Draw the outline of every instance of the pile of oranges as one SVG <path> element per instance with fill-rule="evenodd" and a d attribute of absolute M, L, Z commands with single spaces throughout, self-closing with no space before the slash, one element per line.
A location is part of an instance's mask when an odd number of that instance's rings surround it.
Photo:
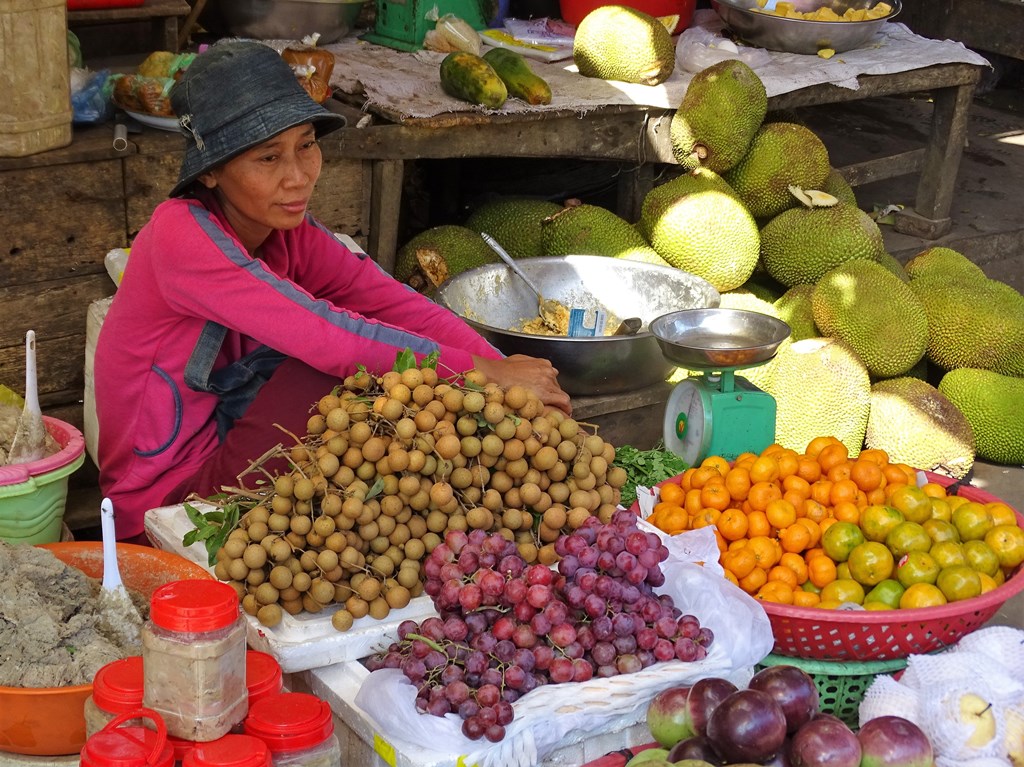
<path fill-rule="evenodd" d="M 852 460 L 845 445 L 833 436 L 814 438 L 802 454 L 773 444 L 759 454 L 743 453 L 733 463 L 714 455 L 660 486 L 660 496 L 648 521 L 669 534 L 713 526 L 726 578 L 760 600 L 796 606 L 834 608 L 851 601 L 870 609 L 925 607 L 974 596 L 997 587 L 1024 559 L 1024 534 L 1011 507 L 999 502 L 982 504 L 951 495 L 938 483 L 917 484 L 917 470 L 905 464 L 890 462 L 885 451 L 868 449 Z"/>

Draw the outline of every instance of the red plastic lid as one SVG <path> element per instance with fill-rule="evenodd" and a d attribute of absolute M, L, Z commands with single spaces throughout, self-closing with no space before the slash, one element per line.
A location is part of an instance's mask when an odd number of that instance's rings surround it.
<path fill-rule="evenodd" d="M 141 656 L 130 656 L 109 663 L 99 669 L 94 677 L 93 684 L 93 701 L 102 710 L 113 713 L 120 713 L 141 708 L 143 701 L 143 660 Z"/>
<path fill-rule="evenodd" d="M 246 678 L 249 706 L 268 695 L 280 693 L 282 688 L 283 673 L 280 665 L 274 657 L 266 653 L 252 650 L 248 650 L 246 656 Z"/>
<path fill-rule="evenodd" d="M 225 628 L 238 618 L 239 612 L 238 596 L 232 587 L 225 583 L 213 580 L 180 580 L 170 582 L 156 589 L 152 594 L 150 619 L 155 625 L 168 630 L 191 633 L 200 633 Z"/>
<path fill-rule="evenodd" d="M 228 734 L 216 740 L 207 742 L 196 742 L 184 758 L 182 762 L 183 767 L 269 767 L 271 763 L 270 749 L 262 740 L 247 734 Z"/>
<path fill-rule="evenodd" d="M 244 731 L 259 738 L 267 744 L 272 752 L 303 750 L 321 744 L 334 733 L 331 709 L 325 701 L 307 693 L 281 693 L 263 698 L 250 708 L 244 723 Z"/>
<path fill-rule="evenodd" d="M 175 761 L 180 763 L 196 744 L 195 741 L 188 740 L 167 734 L 167 742 L 172 746 L 174 753 Z"/>
<path fill-rule="evenodd" d="M 174 750 L 167 741 L 165 725 L 157 713 L 148 709 L 141 708 L 118 715 L 86 741 L 80 753 L 80 767 L 173 767 L 175 760 Z M 155 730 L 139 726 L 120 726 L 125 722 L 137 718 L 148 718 L 157 724 Z"/>

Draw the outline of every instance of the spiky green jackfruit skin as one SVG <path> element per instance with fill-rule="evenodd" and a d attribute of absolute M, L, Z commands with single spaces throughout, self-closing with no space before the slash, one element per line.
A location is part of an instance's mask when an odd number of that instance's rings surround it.
<path fill-rule="evenodd" d="M 832 195 L 841 201 L 856 207 L 858 205 L 855 193 L 853 189 L 842 174 L 836 169 L 832 167 L 820 190 Z"/>
<path fill-rule="evenodd" d="M 929 326 L 927 356 L 930 361 L 947 371 L 959 368 L 977 368 L 1013 376 L 1024 377 L 1024 298 L 1007 284 L 985 278 L 974 280 L 967 277 L 955 282 L 940 276 L 911 278 L 909 286 L 923 303 Z"/>
<path fill-rule="evenodd" d="M 871 384 L 867 369 L 856 354 L 845 343 L 833 338 L 810 338 L 784 345 L 770 362 L 770 373 L 760 387 L 774 397 L 777 403 L 776 442 L 801 454 L 813 438 L 824 434 L 836 436 L 847 448 L 851 457 L 858 456 L 863 443 L 869 413 Z"/>
<path fill-rule="evenodd" d="M 869 415 L 865 437 L 865 446 L 870 449 L 881 449 L 887 453 L 891 462 L 903 463 L 916 468 L 939 472 L 960 480 L 970 471 L 975 459 L 974 435 L 970 423 L 961 411 L 940 391 L 923 380 L 909 377 L 899 377 L 877 382 L 872 386 Z"/>
<path fill-rule="evenodd" d="M 621 255 L 614 256 L 624 260 L 636 261 L 655 265 L 671 267 L 671 265 L 664 259 L 650 246 L 641 248 L 631 249 Z"/>
<path fill-rule="evenodd" d="M 639 10 L 618 5 L 608 5 L 595 8 L 580 21 L 575 34 L 573 46 L 573 59 L 582 76 L 647 85 L 657 85 L 665 81 L 672 74 L 675 64 L 674 43 L 666 27 L 654 17 Z"/>
<path fill-rule="evenodd" d="M 773 304 L 782 295 L 776 283 L 770 279 L 765 281 L 758 280 L 753 274 L 740 288 L 753 294 L 763 301 Z"/>
<path fill-rule="evenodd" d="M 541 248 L 544 255 L 551 256 L 574 255 L 601 255 L 615 257 L 623 256 L 635 251 L 650 250 L 650 246 L 633 225 L 611 211 L 596 205 L 581 204 L 561 209 L 541 222 Z"/>
<path fill-rule="evenodd" d="M 890 378 L 904 374 L 925 355 L 928 339 L 928 324 L 923 304 L 910 287 L 876 262 L 859 259 L 847 262 L 827 272 L 815 285 L 811 298 L 814 320 L 823 335 L 842 339 L 859 356 L 873 377 Z"/>
<path fill-rule="evenodd" d="M 833 206 L 809 208 L 802 206 L 788 209 L 771 219 L 761 230 L 761 260 L 769 274 L 788 288 L 800 284 L 815 283 L 829 270 L 843 263 L 857 259 L 879 260 L 885 251 L 882 234 L 874 220 L 858 208 L 841 202 Z"/>
<path fill-rule="evenodd" d="M 542 255 L 541 226 L 543 219 L 562 210 L 562 206 L 557 203 L 545 200 L 525 198 L 507 198 L 487 201 L 475 208 L 466 219 L 465 226 L 473 231 L 489 233 L 513 258 L 528 258 Z"/>
<path fill-rule="evenodd" d="M 807 284 L 792 287 L 773 303 L 780 319 L 788 323 L 791 329 L 791 337 L 794 341 L 809 338 L 818 337 L 822 335 L 815 324 L 811 299 L 815 285 Z"/>
<path fill-rule="evenodd" d="M 755 218 L 762 221 L 769 219 L 788 209 L 800 204 L 788 188 L 794 185 L 804 189 L 818 190 L 823 185 L 831 169 L 827 150 L 821 139 L 803 125 L 787 122 L 771 122 L 761 126 L 754 136 L 747 152 L 731 169 L 723 173 L 723 177 L 733 188 Z"/>
<path fill-rule="evenodd" d="M 670 139 L 674 157 L 679 164 L 688 169 L 699 165 L 720 174 L 733 167 L 746 153 L 756 132 L 764 120 L 767 109 L 767 95 L 762 81 L 748 65 L 736 59 L 729 59 L 697 72 L 692 78 L 670 125 Z"/>
<path fill-rule="evenodd" d="M 878 259 L 878 263 L 889 271 L 895 276 L 899 278 L 903 283 L 909 282 L 909 277 L 902 263 L 894 256 L 887 252 L 883 252 Z"/>
<path fill-rule="evenodd" d="M 934 247 L 925 250 L 911 258 L 905 266 L 906 273 L 911 280 L 922 278 L 936 278 L 946 280 L 956 280 L 969 279 L 973 281 L 986 279 L 986 275 L 982 269 L 962 254 L 952 249 L 943 247 Z"/>
<path fill-rule="evenodd" d="M 416 254 L 417 248 L 431 248 L 437 250 L 447 264 L 451 276 L 483 264 L 501 261 L 476 231 L 459 225 L 442 225 L 424 231 L 416 235 L 400 248 L 397 254 L 394 277 L 404 283 L 419 269 Z"/>
<path fill-rule="evenodd" d="M 758 259 L 759 238 L 756 222 L 731 189 L 718 175 L 703 167 L 655 187 L 645 196 L 638 225 L 644 237 L 659 254 L 673 266 L 701 277 L 709 282 L 720 292 L 737 288 L 749 279 Z"/>
<path fill-rule="evenodd" d="M 937 389 L 964 414 L 974 433 L 976 454 L 980 458 L 1002 464 L 1024 465 L 1024 392 L 1024 379 L 973 368 L 963 368 L 946 372 Z"/>

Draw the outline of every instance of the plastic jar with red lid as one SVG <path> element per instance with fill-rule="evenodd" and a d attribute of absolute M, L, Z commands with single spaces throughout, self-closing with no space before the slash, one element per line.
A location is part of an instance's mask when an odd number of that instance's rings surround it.
<path fill-rule="evenodd" d="M 115 717 L 123 713 L 140 709 L 143 704 L 143 660 L 141 656 L 129 656 L 109 663 L 100 668 L 94 676 L 92 694 L 85 700 L 84 711 L 87 737 L 96 733 Z M 133 725 L 142 723 L 136 720 L 128 723 Z"/>
<path fill-rule="evenodd" d="M 246 680 L 249 705 L 250 709 L 256 702 L 264 697 L 281 693 L 283 681 L 283 672 L 278 660 L 268 653 L 248 649 L 246 657 Z"/>
<path fill-rule="evenodd" d="M 199 742 L 213 741 L 227 734 L 244 719 L 248 708 L 245 623 L 240 611 L 236 591 L 225 583 L 211 580 L 183 580 L 166 583 L 152 593 L 149 618 L 142 628 L 144 668 L 144 705 L 162 715 L 169 734 L 181 739 Z"/>
<path fill-rule="evenodd" d="M 173 767 L 175 760 L 174 750 L 168 742 L 166 729 L 160 714 L 142 707 L 121 714 L 113 718 L 102 728 L 87 739 L 80 753 L 80 767 Z M 154 723 L 155 729 L 139 725 L 129 725 L 130 721 L 150 720 Z"/>
<path fill-rule="evenodd" d="M 214 741 L 197 743 L 189 750 L 182 761 L 182 767 L 271 767 L 272 763 L 269 747 L 260 739 L 246 734 L 228 734 Z"/>
<path fill-rule="evenodd" d="M 274 767 L 337 767 L 341 761 L 340 745 L 334 730 L 332 713 L 328 704 L 316 696 L 304 693 L 282 693 L 261 699 L 251 708 L 244 722 L 244 733 L 260 738 L 270 749 Z"/>

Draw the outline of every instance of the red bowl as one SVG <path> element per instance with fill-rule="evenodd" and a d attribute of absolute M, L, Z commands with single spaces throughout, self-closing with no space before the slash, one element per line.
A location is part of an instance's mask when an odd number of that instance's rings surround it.
<path fill-rule="evenodd" d="M 92 691 L 92 683 L 83 685 L 49 688 L 0 687 L 0 751 L 36 756 L 59 756 L 79 753 L 86 740 L 84 703 Z M 117 543 L 118 563 L 122 579 L 128 589 L 150 596 L 155 589 L 167 582 L 184 579 L 212 579 L 212 575 L 201 566 L 177 554 L 153 548 L 131 544 Z M 51 551 L 60 560 L 83 571 L 86 575 L 97 579 L 102 578 L 103 561 L 101 541 L 42 544 L 38 547 Z"/>

